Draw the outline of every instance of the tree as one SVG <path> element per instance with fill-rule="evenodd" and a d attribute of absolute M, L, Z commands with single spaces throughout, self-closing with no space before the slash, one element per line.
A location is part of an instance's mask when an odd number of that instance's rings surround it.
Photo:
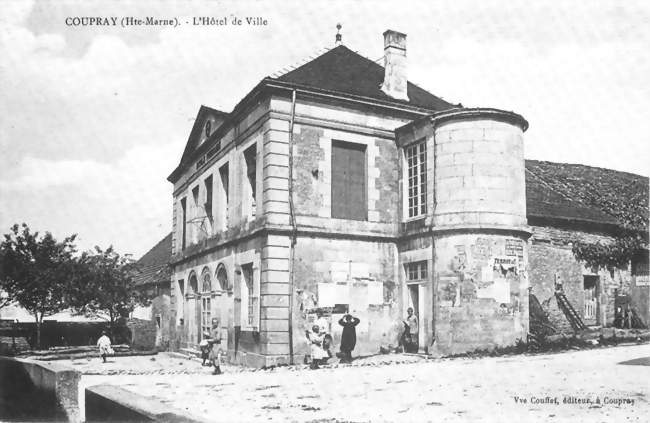
<path fill-rule="evenodd" d="M 48 231 L 40 238 L 38 232 L 32 233 L 24 222 L 22 225 L 15 224 L 11 229 L 10 233 L 4 235 L 4 239 L 0 246 L 0 278 L 3 290 L 7 292 L 8 296 L 33 315 L 36 321 L 37 333 L 36 345 L 40 348 L 41 344 L 41 325 L 44 317 L 57 313 L 67 308 L 66 295 L 69 289 L 72 279 L 73 266 L 76 249 L 74 242 L 76 235 L 66 237 L 62 242 L 58 242 Z"/>
<path fill-rule="evenodd" d="M 83 253 L 76 263 L 77 271 L 76 270 L 77 279 L 71 295 L 71 304 L 76 311 L 87 316 L 95 316 L 103 312 L 109 316 L 111 328 L 118 318 L 128 315 L 136 305 L 148 305 L 148 298 L 135 286 L 134 277 L 137 271 L 136 263 L 131 259 L 117 253 L 112 246 L 105 250 L 95 246 L 95 251 Z"/>

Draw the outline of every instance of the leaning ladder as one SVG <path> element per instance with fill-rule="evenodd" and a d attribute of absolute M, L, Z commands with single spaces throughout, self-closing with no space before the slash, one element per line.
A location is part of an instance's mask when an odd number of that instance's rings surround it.
<path fill-rule="evenodd" d="M 564 292 L 560 291 L 556 291 L 555 294 L 558 304 L 569 321 L 575 331 L 588 329 L 585 325 L 580 317 L 574 308 L 565 296 Z"/>

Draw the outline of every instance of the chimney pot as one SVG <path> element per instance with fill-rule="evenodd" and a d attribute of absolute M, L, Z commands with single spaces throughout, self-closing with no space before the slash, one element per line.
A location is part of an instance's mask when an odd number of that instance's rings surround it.
<path fill-rule="evenodd" d="M 397 31 L 392 30 L 388 30 L 383 33 L 384 39 L 384 61 L 385 75 L 381 90 L 389 96 L 396 99 L 409 101 L 407 90 L 407 71 L 406 48 L 406 35 Z"/>

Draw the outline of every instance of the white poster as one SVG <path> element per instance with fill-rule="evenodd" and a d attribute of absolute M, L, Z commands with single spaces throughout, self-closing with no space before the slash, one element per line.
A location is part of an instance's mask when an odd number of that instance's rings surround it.
<path fill-rule="evenodd" d="M 383 283 L 376 281 L 369 281 L 368 284 L 368 303 L 374 305 L 379 305 L 383 304 Z"/>
<path fill-rule="evenodd" d="M 484 288 L 477 289 L 477 298 L 490 298 L 495 300 L 498 304 L 505 303 L 510 303 L 510 285 L 508 281 L 504 278 L 495 278 L 494 282 L 490 285 Z"/>

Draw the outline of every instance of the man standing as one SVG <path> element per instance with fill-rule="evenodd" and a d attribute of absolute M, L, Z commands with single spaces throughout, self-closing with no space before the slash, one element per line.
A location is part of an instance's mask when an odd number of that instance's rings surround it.
<path fill-rule="evenodd" d="M 221 331 L 219 319 L 215 317 L 212 320 L 212 328 L 210 334 L 210 338 L 211 348 L 209 358 L 212 362 L 214 369 L 213 374 L 218 375 L 222 373 L 220 366 L 222 358 L 221 335 Z"/>
<path fill-rule="evenodd" d="M 408 315 L 404 323 L 408 326 L 406 335 L 407 345 L 406 352 L 413 353 L 417 353 L 419 348 L 419 324 L 417 315 L 414 314 L 412 306 L 407 309 Z"/>

